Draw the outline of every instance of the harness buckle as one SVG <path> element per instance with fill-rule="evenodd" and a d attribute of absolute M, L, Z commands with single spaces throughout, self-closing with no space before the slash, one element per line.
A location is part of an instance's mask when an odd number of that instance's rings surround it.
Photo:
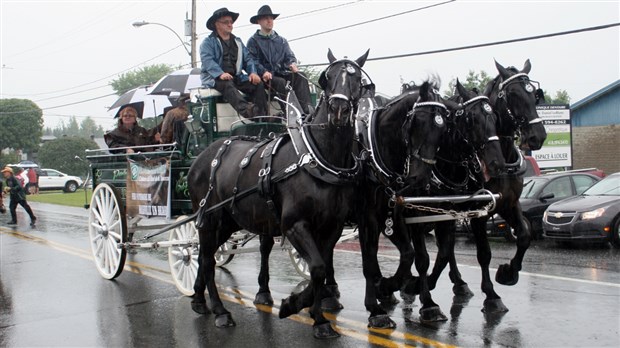
<path fill-rule="evenodd" d="M 259 170 L 258 177 L 263 177 L 270 174 L 270 167 L 266 167 L 268 168 L 263 168 Z"/>

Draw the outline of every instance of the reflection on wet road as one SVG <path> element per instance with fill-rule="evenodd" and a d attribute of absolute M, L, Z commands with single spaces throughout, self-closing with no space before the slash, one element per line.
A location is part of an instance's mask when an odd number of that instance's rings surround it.
<path fill-rule="evenodd" d="M 496 285 L 496 289 L 510 311 L 501 315 L 484 315 L 481 311 L 484 296 L 479 289 L 480 271 L 476 264 L 475 245 L 459 237 L 457 257 L 464 277 L 474 292 L 474 297 L 454 297 L 447 273 L 441 277 L 433 297 L 448 317 L 448 322 L 423 324 L 419 321 L 418 300 L 410 308 L 401 301 L 390 308 L 390 315 L 398 326 L 395 330 L 373 330 L 367 328 L 367 313 L 363 305 L 364 283 L 361 268 L 361 258 L 354 241 L 335 255 L 336 277 L 340 287 L 343 310 L 328 317 L 343 337 L 335 340 L 319 341 L 312 338 L 310 316 L 306 310 L 288 319 L 277 318 L 280 300 L 306 284 L 295 272 L 287 253 L 274 252 L 270 261 L 272 294 L 276 303 L 275 307 L 255 306 L 252 302 L 257 289 L 259 254 L 238 254 L 229 265 L 215 272 L 227 309 L 231 311 L 238 326 L 227 329 L 215 329 L 212 315 L 200 316 L 191 311 L 188 298 L 178 294 L 169 273 L 166 250 L 142 250 L 129 255 L 123 274 L 114 281 L 102 280 L 94 266 L 87 239 L 85 211 L 66 209 L 54 210 L 46 205 L 33 206 L 41 218 L 35 230 L 26 225 L 15 228 L 0 227 L 0 346 L 219 346 L 286 347 L 291 345 L 312 347 L 409 346 L 492 346 L 509 347 L 532 346 L 617 346 L 620 341 L 620 252 L 610 248 L 561 248 L 545 241 L 535 241 L 527 255 L 523 273 L 518 284 L 510 287 Z M 385 242 L 379 257 L 384 275 L 391 275 L 396 269 L 397 252 Z M 504 263 L 514 253 L 514 245 L 493 241 L 494 265 Z M 431 236 L 426 245 L 434 254 L 434 242 Z M 0 216 L 0 226 L 4 226 L 5 216 Z"/>

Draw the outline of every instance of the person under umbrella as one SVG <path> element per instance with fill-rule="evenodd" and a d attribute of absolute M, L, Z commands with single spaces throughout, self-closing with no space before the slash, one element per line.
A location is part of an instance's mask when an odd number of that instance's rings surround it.
<path fill-rule="evenodd" d="M 139 115 L 138 109 L 133 104 L 129 104 L 121 108 L 118 114 L 119 118 L 117 128 L 105 134 L 104 139 L 109 148 L 111 153 L 122 153 L 126 149 L 116 150 L 111 150 L 116 148 L 159 144 L 160 136 L 156 127 L 151 130 L 146 129 L 137 124 L 137 119 Z M 125 153 L 134 153 L 134 150 L 129 148 Z M 141 151 L 147 151 L 151 149 L 141 149 Z"/>

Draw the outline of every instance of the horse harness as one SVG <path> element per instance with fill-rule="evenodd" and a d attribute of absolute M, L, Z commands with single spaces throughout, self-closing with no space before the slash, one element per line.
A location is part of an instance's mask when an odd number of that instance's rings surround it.
<path fill-rule="evenodd" d="M 307 136 L 307 128 L 301 123 L 300 108 L 289 112 L 289 122 L 288 133 L 281 134 L 274 138 L 269 138 L 258 141 L 256 137 L 242 136 L 233 136 L 224 141 L 218 150 L 211 163 L 208 192 L 200 202 L 195 225 L 199 228 L 203 225 L 205 216 L 229 204 L 232 209 L 236 200 L 257 193 L 265 198 L 268 207 L 275 218 L 280 214 L 273 199 L 274 191 L 274 184 L 285 180 L 298 172 L 301 167 L 313 177 L 329 184 L 338 185 L 344 185 L 352 182 L 361 174 L 362 166 L 356 157 L 354 167 L 349 169 L 337 168 L 324 161 L 316 149 L 311 137 Z M 264 147 L 261 153 L 262 164 L 258 174 L 257 184 L 240 192 L 235 184 L 232 196 L 208 208 L 206 204 L 215 186 L 217 172 L 223 160 L 225 154 L 233 142 L 238 140 L 249 141 L 257 141 L 246 153 L 239 164 L 240 171 L 237 177 L 237 184 L 244 170 L 250 163 L 255 154 Z M 291 141 L 296 152 L 299 160 L 285 167 L 278 172 L 272 173 L 272 165 L 273 159 L 281 145 L 288 140 Z M 292 124 L 299 124 L 299 126 L 289 126 Z M 277 225 L 278 220 L 274 219 Z"/>

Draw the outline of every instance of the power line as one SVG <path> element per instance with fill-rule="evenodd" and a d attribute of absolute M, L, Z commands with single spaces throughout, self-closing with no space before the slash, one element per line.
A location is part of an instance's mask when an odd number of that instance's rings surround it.
<path fill-rule="evenodd" d="M 288 40 L 290 42 L 308 38 L 338 31 L 358 26 L 366 24 L 407 14 L 414 12 L 448 4 L 457 0 L 449 0 L 444 2 L 430 5 L 406 11 L 401 12 L 394 14 L 365 21 L 325 31 Z"/>
<path fill-rule="evenodd" d="M 620 23 L 609 24 L 566 31 L 540 35 L 500 41 L 496 41 L 488 43 L 477 44 L 452 48 L 434 50 L 396 55 L 371 58 L 366 59 L 366 61 L 375 61 L 408 57 L 440 53 L 463 50 L 490 46 L 501 45 L 510 43 L 527 41 L 558 36 L 568 35 L 577 33 L 607 29 L 613 27 L 620 26 Z M 300 66 L 324 66 L 329 64 L 327 63 L 316 63 L 312 64 L 304 64 Z"/>

